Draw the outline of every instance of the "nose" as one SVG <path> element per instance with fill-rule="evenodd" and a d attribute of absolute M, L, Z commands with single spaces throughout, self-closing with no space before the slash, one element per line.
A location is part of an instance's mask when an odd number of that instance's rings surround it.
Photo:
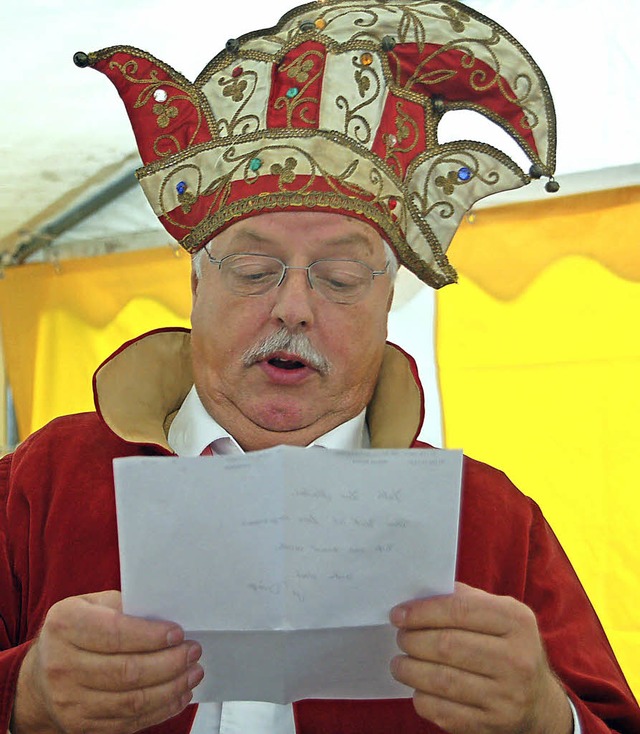
<path fill-rule="evenodd" d="M 314 307 L 315 295 L 309 283 L 307 272 L 305 268 L 288 268 L 280 285 L 274 289 L 274 304 L 272 310 L 272 316 L 292 330 L 303 328 L 307 328 L 313 324 L 314 318 Z"/>

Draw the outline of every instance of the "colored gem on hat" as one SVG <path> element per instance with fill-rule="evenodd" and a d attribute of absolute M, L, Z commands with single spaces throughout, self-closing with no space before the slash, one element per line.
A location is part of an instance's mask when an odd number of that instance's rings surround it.
<path fill-rule="evenodd" d="M 299 89 L 296 87 L 292 87 L 287 90 L 286 95 L 289 99 L 292 99 L 296 97 L 299 93 Z"/>
<path fill-rule="evenodd" d="M 240 47 L 240 43 L 238 39 L 233 38 L 226 41 L 225 47 L 228 52 L 234 53 L 238 51 Z"/>
<path fill-rule="evenodd" d="M 396 44 L 396 40 L 393 36 L 387 35 L 382 38 L 381 45 L 382 49 L 387 52 L 391 51 L 395 48 Z"/>
<path fill-rule="evenodd" d="M 308 32 L 312 31 L 316 29 L 315 23 L 313 21 L 305 20 L 307 21 L 303 21 L 300 25 L 300 30 L 303 32 Z"/>
<path fill-rule="evenodd" d="M 373 55 L 370 53 L 366 52 L 361 55 L 360 59 L 361 63 L 365 66 L 370 66 L 373 62 Z"/>
<path fill-rule="evenodd" d="M 256 157 L 251 160 L 249 164 L 249 168 L 253 171 L 256 172 L 262 167 L 263 163 L 261 159 Z"/>
<path fill-rule="evenodd" d="M 187 185 L 184 181 L 180 181 L 176 186 L 176 190 L 179 195 L 183 195 L 187 190 Z"/>
<path fill-rule="evenodd" d="M 560 184 L 554 179 L 552 178 L 547 182 L 545 186 L 545 190 L 549 193 L 554 193 L 558 192 L 560 188 Z"/>
<path fill-rule="evenodd" d="M 243 71 L 243 67 L 241 66 L 237 66 L 232 70 L 232 74 L 231 74 L 233 78 L 236 78 L 242 75 Z"/>
<path fill-rule="evenodd" d="M 324 30 L 327 24 L 326 21 L 322 18 L 317 18 L 314 24 L 315 26 L 318 30 Z"/>
<path fill-rule="evenodd" d="M 461 167 L 458 172 L 458 179 L 464 182 L 469 181 L 472 177 L 472 171 L 467 167 Z"/>
<path fill-rule="evenodd" d="M 398 202 L 396 198 L 394 197 L 390 197 L 388 202 L 390 210 L 393 210 L 397 208 Z"/>
<path fill-rule="evenodd" d="M 390 147 L 394 147 L 398 144 L 398 140 L 396 136 L 392 134 L 388 134 L 386 140 L 388 144 Z"/>
<path fill-rule="evenodd" d="M 167 92 L 163 89 L 159 89 L 154 90 L 153 96 L 156 102 L 162 103 L 166 101 L 168 97 L 168 96 Z"/>

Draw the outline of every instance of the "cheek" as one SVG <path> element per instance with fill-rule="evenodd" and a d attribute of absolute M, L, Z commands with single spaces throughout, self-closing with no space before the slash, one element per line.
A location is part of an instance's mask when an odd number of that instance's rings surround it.
<path fill-rule="evenodd" d="M 258 340 L 264 320 L 263 310 L 257 301 L 248 303 L 244 299 L 242 303 L 236 304 L 227 299 L 220 303 L 214 296 L 206 298 L 199 297 L 194 301 L 191 315 L 192 333 L 192 342 L 194 351 L 201 355 L 206 355 L 208 364 L 232 363 Z"/>
<path fill-rule="evenodd" d="M 218 305 L 210 295 L 202 292 L 194 300 L 191 315 L 192 337 L 192 348 L 194 357 L 199 364 L 213 366 L 218 359 L 220 354 L 228 350 L 226 342 L 230 324 L 229 314 L 222 316 Z"/>
<path fill-rule="evenodd" d="M 386 313 L 375 313 L 367 314 L 357 318 L 345 320 L 331 331 L 328 343 L 333 351 L 334 358 L 347 366 L 350 374 L 354 376 L 362 373 L 369 374 L 373 365 L 379 362 L 382 357 L 387 333 Z"/>

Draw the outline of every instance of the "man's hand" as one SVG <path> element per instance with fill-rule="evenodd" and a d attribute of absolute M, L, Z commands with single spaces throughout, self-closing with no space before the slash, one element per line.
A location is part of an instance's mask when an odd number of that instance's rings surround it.
<path fill-rule="evenodd" d="M 572 715 L 566 694 L 549 666 L 533 612 L 525 605 L 509 597 L 500 597 L 457 583 L 454 594 L 431 599 L 410 601 L 393 608 L 390 621 L 399 629 L 397 637 L 399 647 L 406 655 L 398 655 L 391 663 L 392 673 L 396 679 L 414 689 L 414 705 L 418 714 L 452 734 L 570 734 L 573 730 Z"/>
<path fill-rule="evenodd" d="M 24 659 L 19 676 L 11 726 L 12 734 L 37 734 L 45 732 L 127 734 L 158 723 L 179 713 L 192 699 L 191 689 L 201 681 L 204 671 L 197 663 L 202 651 L 197 643 L 185 641 L 182 629 L 172 622 L 146 620 L 122 614 L 120 592 L 110 591 L 65 599 L 50 609 L 40 633 Z"/>

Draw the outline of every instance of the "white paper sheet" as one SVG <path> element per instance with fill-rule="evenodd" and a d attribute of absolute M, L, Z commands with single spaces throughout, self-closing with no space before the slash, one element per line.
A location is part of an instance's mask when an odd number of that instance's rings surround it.
<path fill-rule="evenodd" d="M 203 646 L 204 681 L 195 689 L 195 701 L 253 700 L 285 703 L 304 698 L 373 698 L 409 696 L 409 690 L 390 678 L 389 660 L 397 652 L 394 631 L 387 621 L 390 608 L 407 599 L 452 592 L 456 557 L 462 456 L 460 451 L 412 450 L 365 450 L 354 452 L 282 447 L 244 455 L 189 458 L 133 457 L 114 460 L 123 601 L 126 613 L 175 621 Z"/>

